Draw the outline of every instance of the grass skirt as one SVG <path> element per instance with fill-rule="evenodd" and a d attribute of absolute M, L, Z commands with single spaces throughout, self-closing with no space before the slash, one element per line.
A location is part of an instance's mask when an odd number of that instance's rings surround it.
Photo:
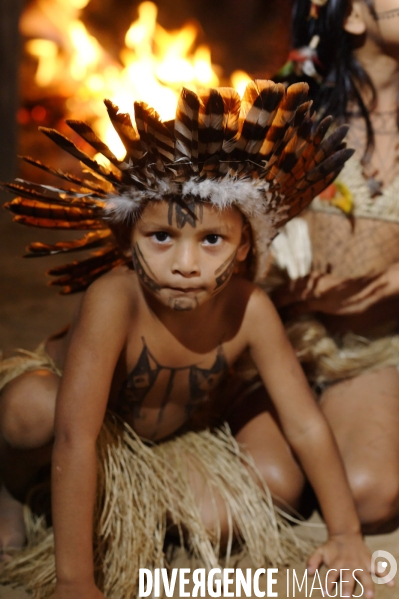
<path fill-rule="evenodd" d="M 189 472 L 194 467 L 201 473 L 213 497 L 221 496 L 225 503 L 229 528 L 227 547 L 224 551 L 224 565 L 233 554 L 246 553 L 256 567 L 294 563 L 309 551 L 309 544 L 297 538 L 291 526 L 273 505 L 270 493 L 248 454 L 236 442 L 227 426 L 215 431 L 189 432 L 162 443 L 151 445 L 144 443 L 128 425 L 112 414 L 108 414 L 98 440 L 98 486 L 95 513 L 94 546 L 96 579 L 107 599 L 132 599 L 138 595 L 139 568 L 155 568 L 168 567 L 168 554 L 165 541 L 168 528 L 173 524 L 191 556 L 199 561 L 201 567 L 209 569 L 217 566 L 221 557 L 220 530 L 207 531 L 203 522 L 191 488 Z M 26 507 L 27 546 L 15 554 L 10 562 L 0 565 L 0 582 L 23 585 L 37 599 L 51 598 L 55 583 L 53 532 L 46 524 L 45 518 L 36 516 Z M 38 352 L 20 352 L 15 356 L 0 362 L 0 387 L 22 372 L 39 368 L 45 368 L 60 373 L 49 358 L 46 366 L 46 353 L 41 347 Z"/>
<path fill-rule="evenodd" d="M 288 324 L 286 328 L 288 336 L 305 371 L 309 381 L 317 385 L 328 385 L 343 380 L 358 376 L 362 373 L 390 366 L 399 366 L 399 334 L 391 333 L 369 338 L 351 333 L 338 336 L 331 336 L 322 323 L 313 317 L 304 317 Z"/>

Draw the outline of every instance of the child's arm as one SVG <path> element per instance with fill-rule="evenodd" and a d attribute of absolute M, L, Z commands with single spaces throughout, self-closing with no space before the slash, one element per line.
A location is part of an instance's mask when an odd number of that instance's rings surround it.
<path fill-rule="evenodd" d="M 124 289 L 118 289 L 118 281 L 112 281 L 112 290 L 102 281 L 98 281 L 86 292 L 71 340 L 57 401 L 55 424 L 55 439 L 52 464 L 53 518 L 54 523 L 57 581 L 54 599 L 103 599 L 103 595 L 95 586 L 93 572 L 93 512 L 96 488 L 96 441 L 103 421 L 115 366 L 125 339 L 128 307 L 124 305 Z"/>
<path fill-rule="evenodd" d="M 283 326 L 271 301 L 262 291 L 256 290 L 250 300 L 247 313 L 247 322 L 252 356 L 276 408 L 282 428 L 294 452 L 297 456 L 318 498 L 329 533 L 329 541 L 318 549 L 307 562 L 311 573 L 324 562 L 327 566 L 338 570 L 338 578 L 340 568 L 362 568 L 364 573 L 358 572 L 366 591 L 372 593 L 373 586 L 369 573 L 371 560 L 370 555 L 362 540 L 360 525 L 343 466 L 336 444 L 327 422 L 318 407 L 312 395 L 303 372 L 285 333 Z M 344 592 L 352 591 L 353 584 L 349 584 Z"/>

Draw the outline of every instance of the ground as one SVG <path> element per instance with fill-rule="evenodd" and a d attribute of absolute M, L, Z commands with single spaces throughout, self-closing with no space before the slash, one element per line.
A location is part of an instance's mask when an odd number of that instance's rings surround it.
<path fill-rule="evenodd" d="M 20 259 L 25 247 L 31 240 L 60 239 L 60 233 L 49 233 L 10 224 L 11 216 L 1 210 L 0 215 L 0 271 L 1 275 L 0 294 L 0 347 L 4 352 L 16 347 L 34 349 L 42 339 L 69 322 L 78 297 L 58 297 L 54 288 L 46 288 L 44 271 L 57 263 L 65 262 L 65 257 L 58 259 Z M 399 531 L 386 535 L 367 537 L 367 543 L 372 551 L 382 549 L 391 553 L 399 560 Z M 399 599 L 399 574 L 397 588 L 392 590 L 380 584 L 376 590 L 376 599 Z M 0 586 L 0 599 L 27 599 L 27 595 L 20 589 L 12 589 Z M 279 597 L 288 597 L 286 587 L 286 569 L 280 568 L 279 583 L 276 589 Z M 324 527 L 311 528 L 312 539 L 321 538 L 325 532 Z M 191 567 L 181 555 L 172 566 L 177 567 Z M 245 561 L 234 565 L 243 569 L 252 566 Z M 314 591 L 311 596 L 315 598 L 322 597 L 320 591 Z M 266 581 L 261 579 L 260 588 L 266 591 Z M 301 569 L 305 564 L 296 568 L 298 575 L 302 580 Z M 296 597 L 301 598 L 307 595 L 303 592 L 296 593 Z M 320 522 L 317 515 L 313 515 L 313 522 Z"/>

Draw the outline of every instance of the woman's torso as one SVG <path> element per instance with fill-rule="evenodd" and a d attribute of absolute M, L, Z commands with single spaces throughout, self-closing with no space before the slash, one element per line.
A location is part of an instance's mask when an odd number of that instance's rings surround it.
<path fill-rule="evenodd" d="M 304 216 L 308 225 L 313 257 L 313 269 L 319 272 L 332 272 L 335 276 L 347 279 L 380 274 L 399 260 L 399 176 L 394 177 L 387 185 L 381 187 L 379 194 L 375 195 L 371 193 L 358 158 L 353 157 L 336 181 L 344 184 L 353 204 L 353 213 L 348 215 L 333 206 L 329 200 L 317 198 Z M 394 327 L 399 319 L 398 296 L 379 303 L 363 313 L 349 316 L 322 315 L 322 319 L 332 330 L 345 331 L 350 330 L 360 333 L 368 333 Z"/>

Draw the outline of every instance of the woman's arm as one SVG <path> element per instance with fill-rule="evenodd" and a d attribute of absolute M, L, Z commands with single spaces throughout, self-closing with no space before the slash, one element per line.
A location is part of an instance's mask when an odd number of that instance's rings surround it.
<path fill-rule="evenodd" d="M 95 498 L 97 470 L 96 459 L 96 442 L 104 417 L 115 366 L 125 340 L 126 322 L 128 311 L 123 304 L 123 290 L 118 293 L 117 284 L 110 290 L 106 282 L 98 281 L 86 293 L 71 340 L 57 400 L 55 423 L 55 439 L 52 463 L 53 518 L 54 523 L 57 583 L 54 598 L 99 599 L 104 595 L 95 587 L 93 567 L 93 511 Z"/>
<path fill-rule="evenodd" d="M 314 570 L 324 561 L 328 567 L 337 569 L 350 567 L 363 569 L 363 584 L 367 590 L 373 589 L 369 573 L 370 565 L 370 554 L 362 542 L 360 525 L 343 466 L 336 444 L 328 424 L 317 405 L 308 386 L 306 379 L 287 338 L 282 324 L 269 298 L 260 291 L 256 291 L 251 298 L 246 320 L 250 339 L 249 345 L 254 360 L 275 406 L 281 426 L 290 445 L 297 456 L 317 496 L 329 532 L 330 540 L 311 557 L 308 564 L 310 570 Z"/>
<path fill-rule="evenodd" d="M 273 301 L 278 308 L 289 312 L 290 316 L 315 312 L 338 315 L 352 315 L 361 314 L 381 302 L 395 296 L 399 296 L 399 263 L 395 263 L 380 273 L 373 275 L 354 278 L 342 278 L 329 273 L 319 273 L 313 272 L 309 275 L 291 282 L 277 289 L 273 296 Z"/>
<path fill-rule="evenodd" d="M 341 313 L 344 314 L 355 314 L 362 313 L 380 302 L 394 297 L 399 295 L 399 263 L 394 263 L 388 267 L 381 273 L 377 275 L 371 280 L 360 290 L 352 295 L 343 303 Z"/>

